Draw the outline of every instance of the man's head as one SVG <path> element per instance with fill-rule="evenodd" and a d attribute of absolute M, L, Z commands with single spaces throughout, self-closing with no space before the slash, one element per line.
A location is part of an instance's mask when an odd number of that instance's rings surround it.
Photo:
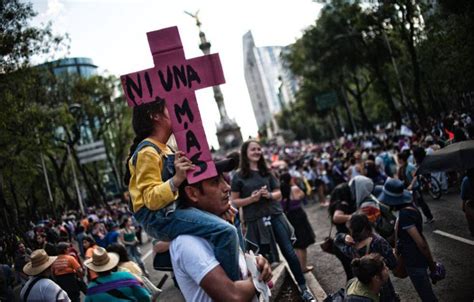
<path fill-rule="evenodd" d="M 20 254 L 24 254 L 26 252 L 26 248 L 23 242 L 19 242 L 21 243 L 18 243 L 17 248 L 18 253 Z"/>
<path fill-rule="evenodd" d="M 56 250 L 59 255 L 63 255 L 67 254 L 67 252 L 70 246 L 70 244 L 66 242 L 59 242 L 56 246 Z"/>
<path fill-rule="evenodd" d="M 236 167 L 236 161 L 231 158 L 215 162 L 218 175 L 212 178 L 203 180 L 194 184 L 189 184 L 185 180 L 181 185 L 179 189 L 184 202 L 189 206 L 198 208 L 205 211 L 218 215 L 223 214 L 229 207 L 230 186 L 225 179 L 224 173 L 231 171 Z"/>

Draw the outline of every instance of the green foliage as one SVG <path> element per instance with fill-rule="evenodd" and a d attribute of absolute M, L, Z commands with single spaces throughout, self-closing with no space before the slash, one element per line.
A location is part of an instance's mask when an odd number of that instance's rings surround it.
<path fill-rule="evenodd" d="M 50 25 L 43 28 L 36 28 L 29 25 L 31 18 L 35 15 L 30 4 L 14 0 L 0 1 L 0 51 L 2 55 L 0 61 L 0 164 L 0 227 L 6 229 L 28 225 L 28 221 L 46 217 L 59 215 L 63 209 L 79 209 L 72 174 L 72 164 L 76 167 L 79 181 L 86 190 L 86 197 L 90 204 L 100 204 L 110 197 L 110 189 L 104 185 L 104 177 L 112 178 L 109 183 L 118 183 L 118 191 L 122 190 L 120 184 L 124 174 L 122 161 L 128 152 L 128 145 L 132 138 L 130 111 L 122 96 L 117 96 L 118 79 L 112 76 L 98 76 L 83 78 L 70 74 L 54 75 L 54 65 L 48 63 L 34 67 L 30 66 L 31 58 L 38 55 L 55 53 L 57 47 L 65 47 L 62 37 L 53 36 Z M 107 160 L 84 165 L 80 165 L 74 146 L 103 139 L 106 147 Z M 43 162 L 51 188 L 53 201 L 51 201 L 45 184 Z M 85 128 L 91 130 L 86 135 Z"/>
<path fill-rule="evenodd" d="M 35 55 L 44 54 L 61 49 L 65 46 L 62 42 L 64 37 L 53 35 L 50 24 L 43 28 L 34 27 L 29 24 L 30 19 L 36 15 L 32 8 L 32 4 L 17 0 L 0 0 L 0 74 L 13 71 L 28 66 L 31 58 Z"/>
<path fill-rule="evenodd" d="M 470 1 L 443 0 L 433 7 L 426 1 L 397 0 L 393 1 L 381 1 L 377 4 L 362 4 L 357 1 L 334 0 L 330 1 L 318 1 L 326 4 L 316 22 L 306 29 L 302 37 L 291 46 L 291 50 L 284 58 L 294 73 L 302 79 L 296 103 L 283 114 L 298 117 L 279 119 L 282 127 L 293 130 L 300 137 L 309 137 L 310 130 L 298 126 L 307 114 L 319 122 L 327 120 L 329 114 L 345 112 L 340 125 L 346 129 L 351 129 L 348 115 L 352 114 L 358 129 L 371 131 L 374 123 L 393 121 L 401 123 L 402 118 L 410 119 L 413 124 L 423 124 L 426 120 L 426 114 L 433 115 L 452 109 L 467 109 L 472 105 L 463 97 L 474 90 L 474 4 Z M 339 94 L 339 108 L 331 112 L 318 112 L 313 97 L 336 90 Z M 307 127 L 318 127 L 318 122 L 307 122 Z"/>

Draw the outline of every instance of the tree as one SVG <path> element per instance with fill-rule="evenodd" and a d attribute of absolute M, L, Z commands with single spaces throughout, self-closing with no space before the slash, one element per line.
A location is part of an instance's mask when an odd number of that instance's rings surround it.
<path fill-rule="evenodd" d="M 106 77 L 98 76 L 86 79 L 64 74 L 57 76 L 54 72 L 54 66 L 50 63 L 35 67 L 31 66 L 31 58 L 36 55 L 54 53 L 57 47 L 65 47 L 61 37 L 53 36 L 50 26 L 39 28 L 30 26 L 29 21 L 35 15 L 30 4 L 13 0 L 0 2 L 0 18 L 1 22 L 0 41 L 0 50 L 2 54 L 0 70 L 0 169 L 0 226 L 5 230 L 15 227 L 26 226 L 28 221 L 48 217 L 61 215 L 61 209 L 78 209 L 71 171 L 71 158 L 68 152 L 68 147 L 81 175 L 80 181 L 86 185 L 89 197 L 95 203 L 104 203 L 109 196 L 103 184 L 104 170 L 111 166 L 115 173 L 118 185 L 123 175 L 122 161 L 128 152 L 128 147 L 132 134 L 130 128 L 130 112 L 122 96 L 116 97 L 118 81 L 115 77 Z M 83 141 L 79 123 L 88 123 L 92 140 L 104 140 L 107 151 L 107 161 L 80 166 L 74 146 Z M 80 116 L 75 116 L 71 110 L 72 104 L 79 104 L 81 109 Z M 46 189 L 44 171 L 51 185 L 52 201 Z M 44 167 L 41 158 L 45 158 Z"/>
<path fill-rule="evenodd" d="M 449 110 L 456 109 L 470 110 L 473 105 L 474 69 L 474 4 L 467 0 L 458 1 L 448 0 L 438 1 L 433 7 L 425 0 L 410 0 L 380 1 L 376 4 L 362 5 L 357 1 L 352 2 L 339 0 L 319 1 L 326 4 L 316 22 L 305 30 L 304 34 L 291 48 L 290 53 L 285 56 L 292 71 L 302 79 L 301 89 L 297 96 L 299 104 L 291 109 L 318 115 L 319 120 L 324 119 L 329 113 L 314 111 L 314 97 L 319 94 L 331 91 L 340 92 L 340 104 L 349 115 L 340 121 L 341 127 L 345 127 L 352 119 L 361 124 L 364 130 L 371 130 L 373 121 L 386 122 L 391 121 L 404 122 L 403 118 L 410 118 L 412 128 L 426 122 L 429 115 L 439 115 Z M 352 111 L 359 112 L 353 118 Z"/>
<path fill-rule="evenodd" d="M 48 200 L 42 187 L 37 186 L 42 174 L 38 167 L 38 153 L 48 146 L 38 144 L 37 138 L 50 131 L 48 121 L 59 118 L 61 109 L 47 108 L 44 103 L 38 99 L 42 89 L 37 72 L 29 67 L 32 56 L 50 51 L 59 47 L 63 47 L 62 38 L 53 35 L 49 26 L 42 28 L 33 27 L 29 25 L 29 21 L 34 15 L 31 4 L 23 3 L 16 0 L 0 1 L 0 105 L 2 109 L 0 113 L 0 205 L 2 209 L 2 217 L 0 225 L 4 230 L 19 226 L 19 220 L 21 215 L 20 206 L 24 203 L 33 207 L 26 207 L 32 216 L 37 215 L 36 200 Z M 50 212 L 55 207 L 49 204 L 49 210 L 43 213 Z M 36 188 L 36 194 L 31 193 L 32 188 Z M 37 192 L 45 195 L 38 197 Z"/>
<path fill-rule="evenodd" d="M 0 6 L 0 74 L 3 74 L 21 69 L 29 66 L 31 58 L 35 55 L 51 53 L 65 47 L 62 36 L 57 36 L 52 33 L 50 24 L 43 28 L 34 27 L 29 25 L 29 20 L 37 15 L 33 10 L 31 3 L 27 3 L 17 0 L 1 0 Z"/>

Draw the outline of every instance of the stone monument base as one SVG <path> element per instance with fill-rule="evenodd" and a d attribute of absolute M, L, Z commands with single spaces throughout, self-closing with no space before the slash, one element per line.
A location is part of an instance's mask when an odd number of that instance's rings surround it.
<path fill-rule="evenodd" d="M 232 150 L 239 149 L 243 142 L 242 136 L 240 130 L 240 128 L 236 122 L 232 120 L 228 120 L 226 121 L 221 121 L 217 126 L 217 130 L 216 134 L 218 139 L 219 145 L 221 150 L 226 151 Z"/>

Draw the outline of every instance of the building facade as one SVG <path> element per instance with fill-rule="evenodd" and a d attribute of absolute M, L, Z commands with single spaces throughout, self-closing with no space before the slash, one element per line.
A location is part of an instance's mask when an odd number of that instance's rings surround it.
<path fill-rule="evenodd" d="M 55 77 L 66 79 L 69 77 L 77 77 L 88 78 L 98 74 L 97 69 L 99 68 L 94 64 L 92 59 L 83 57 L 76 57 L 72 58 L 66 58 L 45 63 L 41 65 L 50 69 Z M 92 127 L 100 127 L 98 120 L 82 118 L 78 125 L 81 134 L 80 136 L 79 145 L 92 143 L 95 141 L 93 135 Z M 71 105 L 69 109 L 74 116 L 82 116 L 82 109 L 78 106 Z M 60 132 L 64 130 L 61 128 L 56 131 Z M 90 124 L 91 120 L 95 125 Z"/>
<path fill-rule="evenodd" d="M 282 59 L 282 55 L 289 49 L 286 47 L 276 46 L 256 47 L 251 31 L 249 31 L 243 37 L 244 65 L 244 73 L 255 117 L 259 130 L 270 127 L 273 129 L 273 132 L 278 132 L 278 127 L 273 116 L 278 113 L 286 106 L 294 102 L 296 93 L 298 89 L 298 80 L 292 73 Z"/>

